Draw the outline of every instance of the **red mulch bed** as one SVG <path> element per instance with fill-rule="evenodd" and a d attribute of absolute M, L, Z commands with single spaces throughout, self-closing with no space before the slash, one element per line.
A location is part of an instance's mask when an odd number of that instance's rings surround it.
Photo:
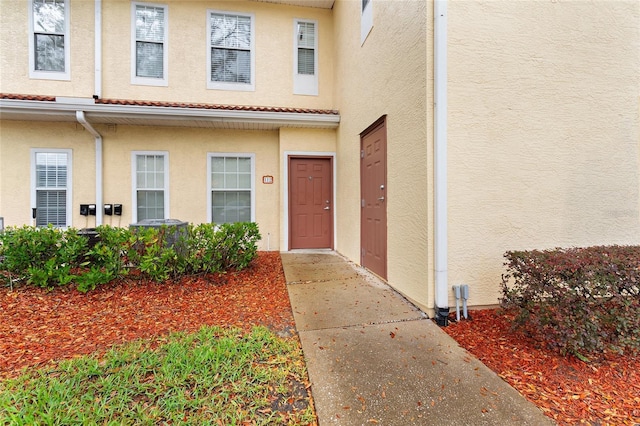
<path fill-rule="evenodd" d="M 519 333 L 510 331 L 510 319 L 494 310 L 471 311 L 472 320 L 452 324 L 443 329 L 465 348 L 498 374 L 560 425 L 588 424 L 593 425 L 640 425 L 640 358 L 609 354 L 597 362 L 586 363 L 572 356 L 564 357 L 548 349 Z"/>
<path fill-rule="evenodd" d="M 12 291 L 8 288 L 0 288 L 0 379 L 16 376 L 23 367 L 38 367 L 56 361 L 107 349 L 114 344 L 154 336 L 164 335 L 174 331 L 194 331 L 205 325 L 233 326 L 248 330 L 257 325 L 265 325 L 277 332 L 285 332 L 295 327 L 279 252 L 260 252 L 257 259 L 244 271 L 182 280 L 178 283 L 160 284 L 131 279 L 107 285 L 85 294 L 70 288 L 47 290 L 26 286 L 17 287 Z"/>

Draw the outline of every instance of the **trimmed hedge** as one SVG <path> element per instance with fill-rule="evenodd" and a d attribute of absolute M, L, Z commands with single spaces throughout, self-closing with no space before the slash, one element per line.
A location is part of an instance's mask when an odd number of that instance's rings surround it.
<path fill-rule="evenodd" d="M 546 342 L 550 347 L 558 349 L 562 354 L 571 353 L 585 360 L 587 356 L 595 356 L 606 350 L 637 353 L 640 349 L 640 246 L 596 246 L 596 247 L 524 251 L 510 251 L 505 254 L 507 271 L 502 278 L 502 291 L 501 306 L 507 311 L 515 314 L 515 327 L 525 330 L 529 334 Z"/>
<path fill-rule="evenodd" d="M 98 242 L 89 248 L 86 236 L 80 235 L 76 229 L 71 228 L 64 230 L 52 227 L 38 228 L 27 226 L 7 229 L 0 234 L 0 280 L 4 279 L 10 285 L 25 282 L 41 287 L 50 287 L 64 285 L 74 282 L 79 290 L 85 292 L 128 274 L 131 269 L 139 270 L 142 277 L 161 282 L 183 276 L 221 272 L 233 269 L 239 270 L 247 267 L 257 255 L 257 242 L 261 237 L 257 226 L 254 222 L 216 225 L 212 224 L 189 225 L 184 228 L 165 226 L 158 228 L 136 228 L 132 229 L 103 226 L 96 228 Z"/>

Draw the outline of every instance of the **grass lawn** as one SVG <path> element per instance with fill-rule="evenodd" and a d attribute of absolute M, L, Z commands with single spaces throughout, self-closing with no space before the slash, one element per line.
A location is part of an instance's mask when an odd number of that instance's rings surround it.
<path fill-rule="evenodd" d="M 297 337 L 279 253 L 262 251 L 250 267 L 240 272 L 198 277 L 160 284 L 132 279 L 106 285 L 86 294 L 68 288 L 42 289 L 25 286 L 0 289 L 0 425 L 92 425 L 168 424 L 212 425 L 315 424 L 316 420 L 300 343 Z"/>
<path fill-rule="evenodd" d="M 54 367 L 36 369 L 18 377 L 0 382 L 0 422 L 18 425 L 48 424 L 52 425 L 91 424 L 273 424 L 310 424 L 316 422 L 312 408 L 306 401 L 306 372 L 299 344 L 292 338 L 280 338 L 266 328 L 259 326 L 248 332 L 233 328 L 204 327 L 195 333 L 175 333 L 163 338 L 141 340 L 114 347 L 100 357 L 86 356 L 62 362 Z"/>

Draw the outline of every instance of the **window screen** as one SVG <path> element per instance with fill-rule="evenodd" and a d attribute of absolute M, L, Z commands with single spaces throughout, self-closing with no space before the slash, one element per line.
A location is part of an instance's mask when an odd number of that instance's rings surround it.
<path fill-rule="evenodd" d="M 298 22 L 298 29 L 297 39 L 298 49 L 298 74 L 304 74 L 311 75 L 315 74 L 315 24 L 310 22 Z"/>
<path fill-rule="evenodd" d="M 67 201 L 68 179 L 68 153 L 58 153 L 36 152 L 35 158 L 36 226 L 46 226 L 50 224 L 57 227 L 62 227 L 67 226 Z"/>
<path fill-rule="evenodd" d="M 33 22 L 34 60 L 34 69 L 40 71 L 50 71 L 65 72 L 65 34 L 66 30 L 65 15 L 65 9 L 66 5 L 65 0 L 33 0 L 33 8 L 32 12 Z"/>
<path fill-rule="evenodd" d="M 136 5 L 135 13 L 136 63 L 136 76 L 140 77 L 157 78 L 164 78 L 164 69 L 165 15 L 165 9 L 161 7 L 155 7 L 143 5 Z"/>
<path fill-rule="evenodd" d="M 218 223 L 251 222 L 252 158 L 246 157 L 224 156 L 226 157 L 211 157 L 211 170 L 210 183 L 212 190 L 211 196 L 212 214 L 212 223 Z"/>
<path fill-rule="evenodd" d="M 136 196 L 137 220 L 140 221 L 146 219 L 165 219 L 165 156 L 160 154 L 143 154 L 136 156 Z"/>
<path fill-rule="evenodd" d="M 251 17 L 239 15 L 212 12 L 210 16 L 210 26 L 211 67 L 210 74 L 211 81 L 220 82 L 251 83 Z"/>

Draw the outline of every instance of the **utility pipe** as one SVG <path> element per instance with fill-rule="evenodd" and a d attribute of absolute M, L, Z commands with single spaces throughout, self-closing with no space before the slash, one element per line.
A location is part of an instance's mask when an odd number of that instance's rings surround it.
<path fill-rule="evenodd" d="M 434 70 L 435 120 L 434 163 L 435 185 L 434 215 L 435 227 L 435 300 L 436 320 L 439 325 L 446 326 L 449 311 L 448 294 L 447 224 L 448 220 L 447 215 L 447 0 L 435 0 L 434 5 Z"/>
<path fill-rule="evenodd" d="M 463 301 L 463 315 L 465 319 L 468 319 L 468 313 L 467 304 L 469 297 L 469 286 L 465 284 L 461 286 L 462 295 Z"/>
<path fill-rule="evenodd" d="M 461 291 L 461 287 L 458 285 L 454 285 L 453 288 L 454 293 L 456 301 L 456 321 L 459 322 L 460 320 L 460 307 Z"/>
<path fill-rule="evenodd" d="M 94 99 L 100 99 L 102 96 L 102 0 L 95 0 L 94 33 L 94 76 Z"/>
<path fill-rule="evenodd" d="M 95 201 L 96 205 L 96 226 L 102 225 L 103 219 L 103 201 L 102 174 L 103 176 L 102 167 L 103 162 L 102 155 L 102 137 L 99 133 L 86 119 L 84 111 L 78 110 L 76 113 L 76 119 L 82 126 L 94 136 L 95 140 L 95 162 L 96 184 L 96 188 L 95 193 L 96 197 Z"/>

